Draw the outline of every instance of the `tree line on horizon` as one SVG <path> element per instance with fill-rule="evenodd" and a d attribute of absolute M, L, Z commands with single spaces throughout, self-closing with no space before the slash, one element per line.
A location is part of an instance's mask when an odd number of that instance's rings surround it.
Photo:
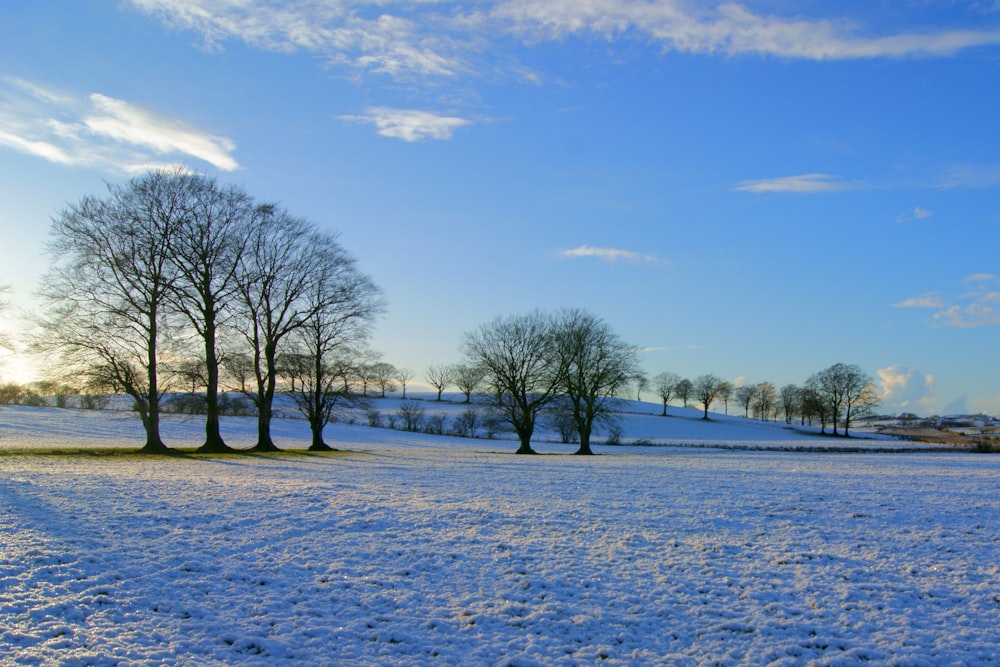
<path fill-rule="evenodd" d="M 34 317 L 38 331 L 31 350 L 48 356 L 61 382 L 45 381 L 64 397 L 71 388 L 128 395 L 140 417 L 147 435 L 142 452 L 166 452 L 158 427 L 166 395 L 176 387 L 188 385 L 206 422 L 202 452 L 232 451 L 221 436 L 220 416 L 230 408 L 225 391 L 237 391 L 249 401 L 257 417 L 257 451 L 276 451 L 270 432 L 276 393 L 286 394 L 311 425 L 311 449 L 329 449 L 322 432 L 340 408 L 377 391 L 383 396 L 400 386 L 404 400 L 413 372 L 385 362 L 367 344 L 373 322 L 386 306 L 380 290 L 333 235 L 271 203 L 258 201 L 241 189 L 182 171 L 154 171 L 109 188 L 106 197 L 88 196 L 53 217 L 48 250 L 53 260 L 40 291 L 43 307 Z M 493 418 L 506 424 L 519 438 L 519 454 L 531 454 L 531 437 L 541 416 L 557 420 L 561 431 L 575 433 L 580 454 L 588 454 L 595 425 L 614 423 L 617 399 L 651 389 L 649 378 L 639 370 L 636 347 L 623 341 L 604 320 L 584 310 L 567 308 L 499 317 L 462 336 L 462 363 L 428 366 L 425 378 L 440 400 L 444 389 L 454 384 L 470 402 L 474 393 L 488 397 Z M 787 386 L 778 391 L 769 383 L 737 387 L 711 374 L 688 380 L 667 372 L 654 377 L 652 389 L 663 403 L 663 416 L 671 400 L 694 401 L 703 407 L 705 420 L 713 402 L 734 400 L 744 407 L 744 416 L 819 419 L 823 433 L 828 424 L 848 435 L 851 421 L 879 401 L 869 376 L 856 366 L 837 364 L 809 378 L 803 387 Z"/>

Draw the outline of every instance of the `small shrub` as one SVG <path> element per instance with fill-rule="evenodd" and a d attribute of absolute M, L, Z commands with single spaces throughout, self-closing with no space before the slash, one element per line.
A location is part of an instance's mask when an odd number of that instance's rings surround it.
<path fill-rule="evenodd" d="M 445 431 L 446 415 L 442 414 L 438 414 L 429 417 L 425 420 L 423 429 L 426 433 L 434 435 L 443 435 Z"/>
<path fill-rule="evenodd" d="M 23 388 L 18 384 L 14 382 L 11 382 L 0 385 L 0 404 L 9 405 L 19 405 L 22 396 Z"/>
<path fill-rule="evenodd" d="M 397 412 L 397 415 L 402 424 L 403 429 L 409 432 L 419 432 L 423 424 L 425 413 L 425 409 L 418 403 L 414 401 L 406 401 L 401 404 Z"/>
<path fill-rule="evenodd" d="M 1000 447 L 994 439 L 987 437 L 979 437 L 973 440 L 973 451 L 980 453 L 992 453 L 1000 451 Z"/>
<path fill-rule="evenodd" d="M 22 395 L 20 404 L 25 406 L 40 407 L 47 407 L 49 404 L 47 397 L 43 396 L 32 390 L 26 390 L 24 394 Z"/>
<path fill-rule="evenodd" d="M 81 409 L 94 410 L 106 409 L 110 401 L 110 396 L 103 394 L 81 394 L 79 397 L 79 405 Z"/>
<path fill-rule="evenodd" d="M 379 428 L 383 426 L 383 421 L 382 414 L 377 410 L 372 409 L 365 412 L 368 427 Z"/>
<path fill-rule="evenodd" d="M 244 396 L 225 394 L 221 394 L 218 399 L 220 414 L 228 416 L 252 416 L 256 414 L 256 409 L 252 402 Z"/>
<path fill-rule="evenodd" d="M 472 438 L 476 437 L 476 433 L 479 420 L 479 412 L 474 408 L 468 408 L 458 415 L 453 422 L 452 430 L 452 434 L 460 437 L 468 437 Z"/>
<path fill-rule="evenodd" d="M 191 415 L 202 415 L 206 413 L 207 409 L 207 405 L 206 398 L 200 394 L 190 393 L 176 394 L 167 399 L 163 404 L 163 411 L 171 413 Z"/>

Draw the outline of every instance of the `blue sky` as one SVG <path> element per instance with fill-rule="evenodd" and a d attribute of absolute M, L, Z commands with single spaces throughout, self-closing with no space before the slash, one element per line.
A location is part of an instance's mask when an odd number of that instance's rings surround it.
<path fill-rule="evenodd" d="M 879 382 L 887 411 L 1000 413 L 997 347 L 1000 306 L 997 247 L 1000 213 L 1000 2 L 763 0 L 739 3 L 603 0 L 374 1 L 184 0 L 13 1 L 0 10 L 0 178 L 3 196 L 0 282 L 11 283 L 14 308 L 27 307 L 48 260 L 43 252 L 50 219 L 64 205 L 147 168 L 180 164 L 237 184 L 341 234 L 341 240 L 385 291 L 389 306 L 372 342 L 386 360 L 423 375 L 427 365 L 458 361 L 461 334 L 496 316 L 539 308 L 584 307 L 608 320 L 622 336 L 642 348 L 642 364 L 651 376 L 666 369 L 691 378 L 706 372 L 745 382 L 797 383 L 837 361 L 859 364 Z M 7 359 L 0 376 L 22 372 L 18 359 Z"/>

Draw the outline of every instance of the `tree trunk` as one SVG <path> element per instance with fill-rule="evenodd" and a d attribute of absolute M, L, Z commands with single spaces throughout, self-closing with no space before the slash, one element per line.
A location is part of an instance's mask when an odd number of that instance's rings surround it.
<path fill-rule="evenodd" d="M 273 345 L 268 345 L 265 350 L 265 359 L 267 376 L 266 380 L 258 374 L 258 441 L 249 451 L 256 452 L 273 452 L 281 450 L 272 442 L 270 427 L 272 417 L 273 401 L 276 384 L 276 352 Z"/>
<path fill-rule="evenodd" d="M 214 308 L 210 307 L 205 315 L 205 369 L 208 375 L 205 388 L 205 442 L 198 451 L 211 452 L 229 452 L 234 451 L 223 441 L 219 423 L 219 356 L 215 349 L 215 317 Z"/>
<path fill-rule="evenodd" d="M 311 444 L 308 450 L 311 451 L 334 451 L 334 448 L 326 444 L 323 438 L 323 425 L 318 423 L 313 422 L 310 425 L 312 436 Z"/>
<path fill-rule="evenodd" d="M 207 380 L 206 391 L 206 407 L 205 442 L 197 451 L 205 453 L 219 453 L 236 451 L 225 443 L 221 435 L 218 388 L 219 380 L 219 363 L 215 345 L 215 322 L 207 321 L 205 332 L 205 344 Z"/>
<path fill-rule="evenodd" d="M 535 454 L 536 452 L 531 448 L 530 443 L 533 429 L 527 429 L 522 428 L 516 429 L 519 438 L 520 446 L 516 453 L 517 454 Z"/>
<path fill-rule="evenodd" d="M 159 416 L 157 411 L 155 414 L 151 408 L 145 421 L 146 441 L 140 452 L 150 454 L 161 454 L 170 451 L 168 447 L 163 442 L 160 436 L 159 429 Z"/>
<path fill-rule="evenodd" d="M 158 372 L 156 352 L 157 338 L 155 312 L 150 318 L 150 332 L 147 344 L 147 372 L 146 413 L 143 420 L 146 433 L 146 441 L 144 447 L 140 450 L 144 453 L 162 453 L 169 450 L 161 439 L 160 430 L 159 396 L 158 383 Z"/>
<path fill-rule="evenodd" d="M 575 454 L 578 455 L 593 455 L 590 444 L 594 419 L 595 406 L 587 402 L 582 405 L 578 404 L 575 409 L 574 420 L 576 423 L 579 440 L 579 447 Z"/>
<path fill-rule="evenodd" d="M 280 451 L 272 441 L 270 427 L 271 423 L 273 398 L 265 392 L 259 394 L 258 405 L 258 436 L 257 443 L 248 451 L 257 452 L 267 452 Z"/>
<path fill-rule="evenodd" d="M 271 435 L 270 427 L 271 419 L 271 404 L 269 400 L 264 398 L 258 408 L 258 442 L 248 451 L 255 452 L 271 452 L 280 451 L 278 447 L 274 444 Z"/>

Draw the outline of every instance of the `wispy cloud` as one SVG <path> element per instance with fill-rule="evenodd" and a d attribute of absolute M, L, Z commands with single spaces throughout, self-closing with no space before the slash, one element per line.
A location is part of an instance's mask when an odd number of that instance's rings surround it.
<path fill-rule="evenodd" d="M 447 140 L 452 138 L 455 130 L 471 124 L 470 120 L 454 116 L 442 115 L 427 111 L 384 107 L 370 107 L 361 115 L 342 115 L 339 119 L 351 122 L 365 123 L 373 125 L 379 135 L 409 142 L 428 140 Z"/>
<path fill-rule="evenodd" d="M 841 180 L 834 176 L 822 173 L 804 174 L 766 179 L 742 181 L 735 186 L 734 190 L 755 193 L 793 193 L 808 194 L 844 191 L 858 187 L 858 183 Z"/>
<path fill-rule="evenodd" d="M 0 145 L 60 164 L 92 167 L 128 173 L 153 165 L 172 164 L 185 158 L 196 158 L 224 171 L 234 171 L 240 167 L 233 155 L 234 143 L 174 117 L 97 93 L 81 99 L 17 78 L 9 77 L 0 80 Z"/>
<path fill-rule="evenodd" d="M 660 261 L 655 255 L 642 254 L 627 250 L 615 248 L 597 247 L 586 245 L 582 245 L 572 249 L 564 249 L 557 252 L 558 257 L 569 259 L 588 258 L 594 258 L 610 263 L 622 261 L 636 263 L 655 263 Z"/>
<path fill-rule="evenodd" d="M 934 212 L 930 210 L 919 207 L 915 207 L 913 210 L 896 218 L 896 222 L 907 222 L 915 220 L 924 220 L 933 216 Z"/>
<path fill-rule="evenodd" d="M 173 29 L 194 32 L 207 50 L 218 50 L 235 40 L 253 48 L 278 52 L 306 52 L 354 77 L 381 77 L 407 84 L 430 84 L 436 92 L 450 85 L 456 98 L 468 96 L 468 77 L 540 83 L 550 80 L 542 65 L 532 61 L 534 47 L 574 37 L 608 42 L 651 43 L 668 52 L 716 56 L 753 55 L 812 61 L 883 58 L 945 57 L 973 47 L 1000 44 L 1000 26 L 969 29 L 946 29 L 931 24 L 924 30 L 905 32 L 853 20 L 803 17 L 797 10 L 786 16 L 756 12 L 743 3 L 721 1 L 714 5 L 684 0 L 478 0 L 472 3 L 455 0 L 124 0 L 127 4 Z M 767 181 L 747 181 L 738 188 L 753 192 L 828 192 L 849 187 L 822 174 Z M 381 126 L 373 122 L 379 133 L 409 141 L 449 134 L 446 128 L 423 133 L 424 123 L 393 125 Z"/>
<path fill-rule="evenodd" d="M 673 346 L 649 346 L 636 348 L 636 353 L 650 353 L 666 351 L 695 351 L 707 349 L 705 345 L 693 345 Z"/>
<path fill-rule="evenodd" d="M 1000 277 L 989 273 L 976 273 L 965 278 L 962 283 L 968 287 L 967 291 L 947 297 L 935 292 L 905 299 L 892 306 L 900 308 L 923 308 L 935 310 L 930 320 L 933 325 L 960 328 L 972 328 L 1000 325 Z"/>
<path fill-rule="evenodd" d="M 941 189 L 963 189 L 988 188 L 1000 186 L 1000 164 L 953 164 L 946 167 L 933 184 L 934 187 Z"/>
<path fill-rule="evenodd" d="M 892 305 L 893 307 L 902 308 L 942 308 L 944 304 L 939 295 L 935 293 L 930 293 L 919 296 L 907 298 Z"/>
<path fill-rule="evenodd" d="M 981 272 L 979 273 L 972 274 L 963 279 L 963 284 L 970 285 L 989 283 L 994 283 L 1000 280 L 995 274 Z"/>
<path fill-rule="evenodd" d="M 722 1 L 713 6 L 681 0 L 642 1 L 630 0 L 484 0 L 474 3 L 437 0 L 129 0 L 132 6 L 172 27 L 198 32 L 208 48 L 220 48 L 226 40 L 239 40 L 253 47 L 278 51 L 304 50 L 355 69 L 401 77 L 421 76 L 450 77 L 476 70 L 479 56 L 498 50 L 509 35 L 529 38 L 528 43 L 563 40 L 570 36 L 590 36 L 609 41 L 636 39 L 656 43 L 665 51 L 724 56 L 751 54 L 810 60 L 876 58 L 943 57 L 977 46 L 1000 44 L 1000 26 L 971 29 L 944 29 L 933 25 L 924 30 L 901 33 L 847 19 L 803 18 L 799 13 L 788 16 L 758 14 L 743 4 Z"/>
<path fill-rule="evenodd" d="M 235 171 L 239 165 L 230 154 L 236 149 L 232 142 L 222 137 L 212 135 L 178 119 L 99 94 L 94 93 L 89 97 L 93 110 L 83 118 L 83 123 L 93 134 L 103 136 L 120 143 L 150 149 L 159 155 L 178 153 L 191 156 L 209 163 L 224 171 Z"/>
<path fill-rule="evenodd" d="M 318 54 L 334 64 L 352 67 L 359 71 L 386 74 L 398 79 L 416 76 L 450 77 L 467 70 L 462 54 L 471 49 L 459 31 L 446 29 L 451 19 L 439 10 L 446 9 L 453 3 L 399 1 L 303 0 L 130 0 L 133 6 L 175 28 L 195 31 L 201 35 L 207 48 L 218 49 L 226 40 L 237 39 L 255 48 L 282 52 L 303 51 Z"/>
<path fill-rule="evenodd" d="M 993 28 L 977 30 L 948 30 L 932 29 L 920 32 L 873 35 L 871 28 L 848 21 L 794 18 L 760 15 L 737 3 L 719 3 L 715 8 L 673 0 L 652 3 L 627 0 L 592 0 L 586 3 L 575 0 L 509 0 L 494 4 L 491 15 L 507 22 L 514 30 L 548 38 L 561 39 L 569 35 L 591 33 L 610 40 L 635 33 L 659 43 L 667 50 L 699 54 L 757 54 L 797 59 L 822 60 L 950 55 L 967 48 L 1000 43 L 1000 30 Z"/>

